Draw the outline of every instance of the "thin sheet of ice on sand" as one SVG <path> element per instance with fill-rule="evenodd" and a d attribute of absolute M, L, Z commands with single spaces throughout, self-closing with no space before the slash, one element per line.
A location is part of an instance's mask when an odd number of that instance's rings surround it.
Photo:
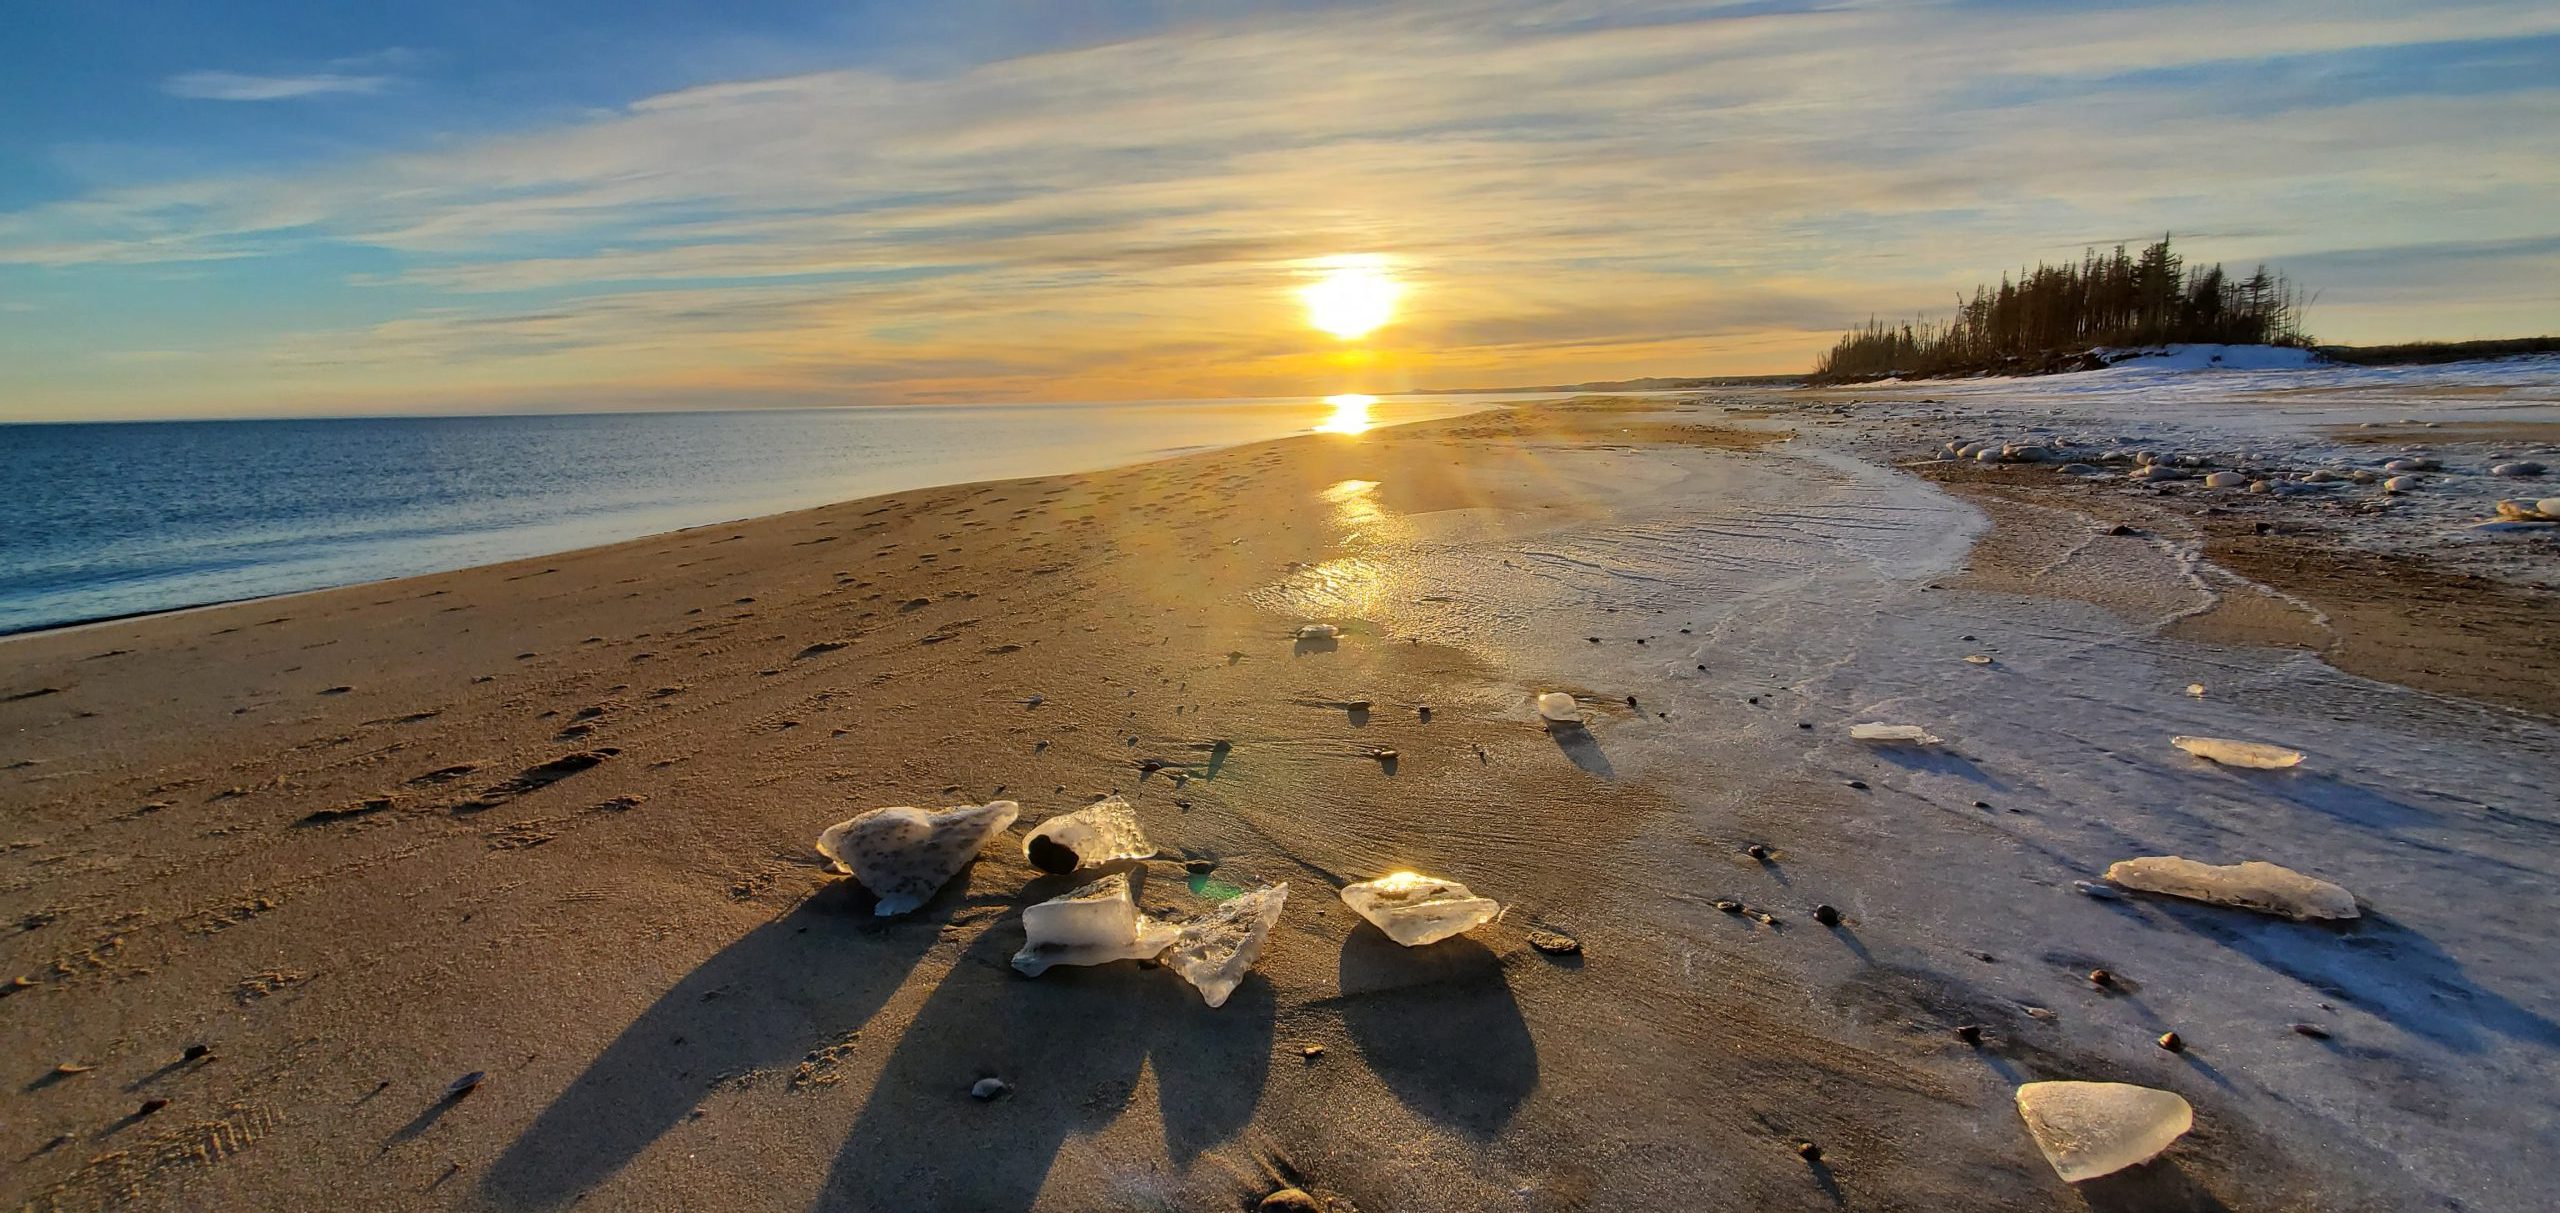
<path fill-rule="evenodd" d="M 1198 989 L 1211 1008 L 1222 1006 L 1255 962 L 1272 926 L 1277 922 L 1288 890 L 1285 882 L 1239 895 L 1199 918 L 1180 924 L 1177 936 L 1161 960 Z"/>
<path fill-rule="evenodd" d="M 2026 1083 L 2016 1090 L 2017 1107 L 2032 1137 L 2057 1174 L 2070 1184 L 2095 1179 L 2152 1160 L 2192 1128 L 2194 1115 L 2188 1102 L 2174 1093 L 2130 1084 L 2103 1082 L 2054 1081 Z"/>
<path fill-rule="evenodd" d="M 2154 856 L 2121 861 L 2107 869 L 2108 882 L 2146 892 L 2263 912 L 2302 921 L 2354 919 L 2361 915 L 2353 894 L 2342 887 L 2269 862 L 2255 861 L 2219 866 L 2175 856 Z"/>
<path fill-rule="evenodd" d="M 1941 743 L 1942 739 L 1930 733 L 1926 729 L 1916 725 L 1874 722 L 1852 724 L 1848 734 L 1855 740 L 1884 744 L 1934 745 Z"/>
<path fill-rule="evenodd" d="M 877 896 L 876 916 L 892 916 L 915 910 L 972 859 L 990 836 L 1012 824 L 1020 809 L 1014 801 L 997 801 L 977 806 L 955 806 L 935 813 L 904 806 L 876 809 L 830 827 L 817 840 L 816 849 L 840 871 L 851 875 Z"/>
<path fill-rule="evenodd" d="M 2264 743 L 2227 739 L 2177 735 L 2170 740 L 2173 745 L 2191 755 L 2223 765 L 2256 769 L 2284 769 L 2300 764 L 2305 756 L 2297 751 Z"/>
<path fill-rule="evenodd" d="M 1476 896 L 1462 883 L 1402 870 L 1374 880 L 1350 884 L 1339 890 L 1342 901 L 1396 942 L 1409 947 L 1426 945 L 1469 931 L 1499 915 L 1501 907 L 1491 899 Z"/>
<path fill-rule="evenodd" d="M 1115 873 L 1023 911 L 1026 946 L 1012 958 L 1013 967 L 1035 978 L 1054 965 L 1097 965 L 1125 959 L 1153 959 L 1174 942 L 1179 929 L 1144 915 L 1135 905 L 1131 884 L 1126 873 Z"/>
<path fill-rule="evenodd" d="M 1031 865 L 1047 873 L 1062 874 L 1120 859 L 1151 857 L 1157 850 L 1144 836 L 1131 805 L 1117 794 L 1079 810 L 1054 817 L 1040 824 L 1024 840 L 1024 855 Z"/>

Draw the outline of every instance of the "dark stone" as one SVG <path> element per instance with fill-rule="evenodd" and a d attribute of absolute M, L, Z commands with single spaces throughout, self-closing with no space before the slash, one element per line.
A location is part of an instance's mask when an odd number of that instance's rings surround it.
<path fill-rule="evenodd" d="M 1838 925 L 1841 920 L 1840 912 L 1834 907 L 1826 903 L 1817 905 L 1814 910 L 1813 914 L 1817 922 L 1827 927 Z"/>

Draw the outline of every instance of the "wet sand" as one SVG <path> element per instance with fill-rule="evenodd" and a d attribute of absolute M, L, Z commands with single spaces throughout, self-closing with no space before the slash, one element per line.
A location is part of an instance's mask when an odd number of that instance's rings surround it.
<path fill-rule="evenodd" d="M 1367 1209 L 2405 1208 L 2458 1195 L 2469 1209 L 2521 1208 L 2552 1137 L 2548 889 L 2560 824 L 2522 792 L 2471 832 L 2427 818 L 2427 864 L 2503 850 L 2515 883 L 2480 957 L 2417 892 L 2381 875 L 2411 821 L 2342 822 L 2338 788 L 2418 779 L 2394 770 L 2283 794 L 2349 887 L 2392 909 L 2341 962 L 2337 933 L 2077 897 L 2060 878 L 2191 829 L 2035 777 L 2031 757 L 1986 743 L 1919 760 L 1839 742 L 1844 723 L 1955 691 L 1890 690 L 1872 670 L 1921 646 L 1838 629 L 1944 628 L 1953 670 L 1955 620 L 1867 606 L 1927 601 L 2018 627 L 1993 677 L 2034 668 L 2035 594 L 1951 585 L 1985 521 L 1911 480 L 1645 403 L 1593 403 L 1258 445 L 1101 473 L 917 491 L 502 566 L 31 636 L 0 643 L 0 901 L 17 988 L 0 1005 L 16 1073 L 0 1091 L 1 1197 L 34 1208 L 1234 1209 L 1289 1182 Z M 1072 886 L 1021 862 L 1027 827 L 1117 790 L 1166 854 L 1140 867 L 1146 908 L 1179 917 L 1233 888 L 1287 880 L 1291 901 L 1255 975 L 1215 1011 L 1170 972 L 1129 964 L 1018 977 L 1019 908 Z M 874 805 L 971 803 L 1019 799 L 1024 819 L 920 912 L 885 922 L 809 849 L 822 827 Z M 2053 1178 L 2008 1103 L 2015 1081 L 2066 1076 L 2151 1082 L 2195 1100 L 2201 1127 L 2158 1164 L 2074 1190 Z M 1403 865 L 1458 878 L 1509 907 L 1500 922 L 1426 950 L 1399 949 L 1340 905 L 1332 889 Z M 1591 728 L 1550 733 L 1527 699 L 1558 686 L 1581 695 Z M 2524 773 L 2551 770 L 2551 731 L 2522 725 L 2506 752 Z M 2271 696 L 2255 713 L 2294 711 L 2279 650 L 2251 649 Z M 2341 1018 L 2334 1048 L 2286 1031 L 2317 1002 Z M 1570 932 L 1583 954 L 1551 958 L 1525 942 L 1532 927 Z M 2201 1044 L 2181 1059 L 2148 1043 L 2164 1015 Z M 2216 780 L 2145 752 L 2143 779 Z M 1306 618 L 1343 623 L 1336 645 L 1293 643 Z M 2367 813 L 2447 811 L 2405 790 Z M 2432 1029 L 2388 990 L 2432 990 Z M 2515 1160 L 2466 1166 L 2464 1132 Z M 2097 963 L 2129 976 L 2112 994 L 2078 979 Z M 1774 926 L 1715 909 L 1719 897 L 1767 910 Z M 987 1075 L 1014 1087 L 992 1104 L 967 1095 Z"/>

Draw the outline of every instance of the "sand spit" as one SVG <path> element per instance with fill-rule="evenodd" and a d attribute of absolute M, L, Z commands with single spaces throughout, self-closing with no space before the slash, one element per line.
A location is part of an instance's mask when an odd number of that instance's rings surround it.
<path fill-rule="evenodd" d="M 1599 401 L 1200 454 L 1117 471 L 911 492 L 495 567 L 0 642 L 0 896 L 13 986 L 0 1009 L 21 1072 L 0 1094 L 1 1198 L 36 1207 L 1244 1209 L 1287 1187 L 1308 1207 L 1481 1210 L 1718 1206 L 1759 1209 L 2533 1207 L 2551 1141 L 2560 823 L 2548 724 L 2350 678 L 2279 648 L 2203 648 L 2079 602 L 1957 583 L 1987 520 L 1906 472 L 1660 401 Z M 1101 878 L 1153 920 L 1192 922 L 1250 890 L 1297 885 L 1244 977 L 1214 1010 L 1184 981 L 1129 960 L 1018 975 L 1023 912 Z M 869 807 L 1006 802 L 1023 813 L 917 910 L 892 919 L 809 847 L 820 831 Z M 2018 1119 L 2014 1090 L 2044 1080 L 2132 1082 L 2189 1100 L 2197 1127 L 2155 1161 L 2067 1188 Z M 2345 930 L 2076 890 L 2126 854 L 2261 854 L 2353 887 L 2369 912 Z M 1347 883 L 1410 868 L 1499 896 L 1502 917 L 1408 949 L 1331 895 Z M 1026 860 L 1029 829 L 1118 794 L 1155 852 L 1060 875 Z M 2171 733 L 2280 736 L 2312 757 L 2299 772 L 2213 769 L 2159 743 Z M 1941 747 L 1852 742 L 1851 723 L 1926 720 Z M 1583 722 L 1550 731 L 1534 703 L 1564 691 Z M 2086 534 L 2078 515 L 2031 525 L 2034 544 Z"/>

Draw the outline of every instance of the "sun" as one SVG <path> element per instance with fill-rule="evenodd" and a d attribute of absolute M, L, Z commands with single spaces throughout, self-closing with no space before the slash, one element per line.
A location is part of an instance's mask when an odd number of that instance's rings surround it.
<path fill-rule="evenodd" d="M 1312 325 L 1345 341 L 1365 336 L 1389 321 L 1404 287 L 1388 273 L 1381 259 L 1375 257 L 1337 257 L 1318 263 L 1323 266 L 1322 276 L 1299 290 Z"/>

